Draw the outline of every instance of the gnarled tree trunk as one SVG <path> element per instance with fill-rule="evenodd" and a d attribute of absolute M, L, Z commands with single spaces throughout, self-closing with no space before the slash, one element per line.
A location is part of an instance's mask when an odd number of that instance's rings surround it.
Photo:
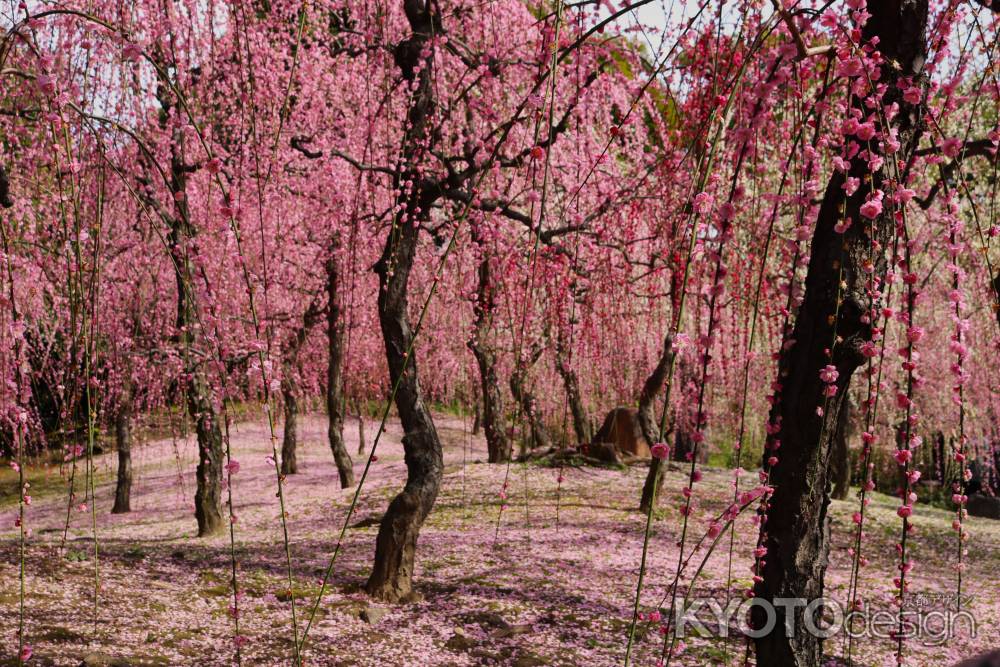
<path fill-rule="evenodd" d="M 643 434 L 650 446 L 661 441 L 661 428 L 656 419 L 654 410 L 656 397 L 666 381 L 675 356 L 672 337 L 668 335 L 664 340 L 663 349 L 657 364 L 645 381 L 639 397 L 637 416 Z M 643 488 L 640 503 L 640 511 L 648 514 L 656 504 L 662 484 L 663 468 L 663 460 L 652 457 Z"/>
<path fill-rule="evenodd" d="M 303 315 L 302 322 L 282 347 L 282 371 L 281 390 L 284 409 L 284 422 L 281 457 L 281 472 L 286 475 L 298 473 L 297 458 L 298 426 L 297 420 L 299 409 L 298 401 L 299 391 L 296 376 L 299 354 L 312 328 L 319 322 L 324 310 L 321 296 L 316 296 L 310 303 Z"/>
<path fill-rule="evenodd" d="M 370 596 L 396 602 L 411 593 L 416 548 L 419 532 L 437 497 L 443 474 L 442 447 L 431 416 L 423 400 L 418 378 L 413 336 L 408 314 L 408 280 L 413 264 L 421 224 L 428 219 L 433 197 L 422 190 L 419 175 L 414 171 L 426 146 L 434 104 L 432 79 L 434 67 L 433 53 L 423 54 L 433 33 L 441 34 L 440 18 L 432 4 L 417 0 L 404 0 L 404 10 L 413 34 L 397 46 L 395 56 L 404 78 L 413 86 L 401 159 L 401 169 L 395 177 L 401 193 L 397 202 L 400 206 L 388 235 L 383 253 L 375 268 L 379 278 L 378 311 L 392 386 L 396 387 L 395 402 L 404 431 L 403 442 L 408 479 L 403 491 L 392 500 L 380 523 L 372 572 L 365 587 Z M 403 186 L 408 181 L 413 182 L 412 189 Z"/>
<path fill-rule="evenodd" d="M 188 390 L 188 410 L 195 422 L 199 461 L 196 471 L 197 487 L 195 497 L 195 512 L 199 530 L 199 537 L 217 534 L 223 530 L 222 504 L 223 440 L 215 409 L 211 402 L 208 386 L 202 374 L 196 374 Z"/>
<path fill-rule="evenodd" d="M 556 369 L 562 379 L 573 420 L 574 431 L 578 443 L 590 443 L 593 438 L 593 431 L 588 414 L 584 407 L 579 387 L 579 381 L 575 371 L 571 365 L 565 342 L 560 337 L 556 343 L 555 355 Z"/>
<path fill-rule="evenodd" d="M 495 355 L 488 341 L 491 320 L 495 302 L 495 294 L 491 276 L 490 261 L 487 250 L 482 243 L 475 226 L 473 228 L 473 237 L 481 252 L 478 269 L 478 279 L 477 298 L 474 308 L 475 320 L 475 330 L 468 344 L 476 359 L 480 377 L 482 404 L 481 425 L 484 431 L 488 452 L 488 461 L 492 463 L 509 461 L 511 450 L 511 444 L 508 439 L 504 423 L 503 401 L 497 374 Z M 480 423 L 480 415 L 477 402 L 477 418 L 475 430 Z"/>
<path fill-rule="evenodd" d="M 132 480 L 131 449 L 131 405 L 132 397 L 131 392 L 126 388 L 122 393 L 120 404 L 115 420 L 115 435 L 118 454 L 118 461 L 117 478 L 114 503 L 111 513 L 116 514 L 131 512 L 130 499 Z"/>
<path fill-rule="evenodd" d="M 780 397 L 771 411 L 771 421 L 781 429 L 769 439 L 766 454 L 781 457 L 770 476 L 775 489 L 769 504 L 764 542 L 767 552 L 762 569 L 763 580 L 756 586 L 756 597 L 770 601 L 777 597 L 812 600 L 822 596 L 830 543 L 828 518 L 830 455 L 840 411 L 852 374 L 865 361 L 859 347 L 871 337 L 871 326 L 865 315 L 870 311 L 869 274 L 864 270 L 873 242 L 881 251 L 874 258 L 874 277 L 884 277 L 887 264 L 883 252 L 891 246 L 894 224 L 890 205 L 875 220 L 868 221 L 858 212 L 870 190 L 867 185 L 845 200 L 843 186 L 847 174 L 835 170 L 825 192 L 813 236 L 804 297 L 790 339 L 795 343 L 783 349 L 779 363 Z M 925 61 L 926 45 L 927 0 L 880 0 L 866 3 L 871 17 L 861 32 L 866 43 L 877 36 L 878 47 L 885 60 L 878 83 L 886 88 L 884 104 L 898 103 L 900 112 L 889 122 L 898 132 L 899 150 L 891 157 L 907 164 L 917 144 L 921 109 L 903 99 L 898 83 L 901 78 L 918 76 Z M 786 632 L 786 607 L 776 607 L 776 629 L 755 641 L 758 665 L 809 667 L 822 663 L 822 639 L 807 632 L 801 606 L 793 612 L 794 638 Z M 887 177 L 882 172 L 870 173 L 867 162 L 855 156 L 850 165 L 850 175 L 864 182 L 870 176 L 872 188 L 884 187 Z M 837 394 L 825 402 L 820 370 L 830 363 L 838 369 Z M 833 227 L 848 216 L 854 223 L 841 235 Z M 871 112 L 855 98 L 856 107 L 865 115 Z M 838 283 L 845 283 L 838 310 Z M 834 338 L 834 324 L 839 343 L 828 353 Z M 825 416 L 819 416 L 817 408 L 826 404 Z M 760 614 L 754 622 L 763 624 Z M 780 450 L 772 448 L 780 440 Z"/>
<path fill-rule="evenodd" d="M 328 304 L 327 316 L 328 330 L 328 357 L 326 399 L 328 415 L 328 440 L 338 471 L 341 488 L 347 488 L 354 485 L 353 463 L 345 445 L 343 434 L 345 404 L 343 390 L 344 329 L 341 316 L 339 292 L 339 275 L 335 257 L 332 252 L 326 263 Z"/>
<path fill-rule="evenodd" d="M 511 393 L 520 406 L 523 419 L 527 421 L 530 432 L 530 444 L 526 441 L 522 441 L 522 454 L 526 453 L 526 449 L 540 449 L 547 450 L 552 447 L 552 441 L 538 411 L 537 402 L 533 394 L 527 387 L 527 372 L 540 356 L 541 348 L 537 348 L 532 354 L 531 359 L 527 360 L 523 367 L 516 368 L 512 371 L 509 381 Z"/>
<path fill-rule="evenodd" d="M 197 485 L 194 501 L 199 536 L 209 536 L 221 532 L 224 528 L 221 499 L 222 491 L 223 440 L 212 390 L 199 355 L 194 351 L 204 346 L 194 281 L 195 268 L 189 257 L 188 248 L 196 235 L 196 229 L 191 220 L 186 194 L 187 177 L 192 168 L 186 164 L 184 131 L 179 127 L 174 130 L 170 147 L 170 191 L 173 196 L 174 214 L 165 211 L 150 192 L 148 199 L 169 226 L 168 244 L 172 257 L 177 290 L 176 337 L 187 377 L 187 405 L 189 414 L 195 423 L 198 448 Z M 165 80 L 157 87 L 157 96 L 161 106 L 160 125 L 166 129 L 173 102 L 171 88 Z M 168 71 L 163 58 L 158 55 L 161 74 Z"/>
<path fill-rule="evenodd" d="M 281 474 L 296 474 L 298 470 L 296 452 L 297 448 L 298 432 L 297 418 L 298 414 L 298 401 L 295 381 L 291 374 L 293 370 L 286 368 L 281 383 L 281 389 L 284 408 L 284 423 L 281 456 Z"/>

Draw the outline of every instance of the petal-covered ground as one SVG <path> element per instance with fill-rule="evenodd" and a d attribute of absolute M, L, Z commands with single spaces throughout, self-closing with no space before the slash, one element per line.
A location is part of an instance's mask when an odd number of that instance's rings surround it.
<path fill-rule="evenodd" d="M 405 477 L 398 422 L 389 423 L 311 626 L 311 611 L 355 491 L 340 490 L 321 415 L 301 418 L 300 472 L 284 484 L 293 586 L 289 587 L 269 435 L 265 423 L 245 422 L 232 427 L 231 448 L 240 468 L 233 481 L 243 664 L 292 665 L 294 636 L 310 626 L 302 658 L 307 665 L 622 665 L 641 557 L 645 519 L 635 508 L 645 473 L 642 465 L 625 471 L 574 467 L 562 470 L 531 465 L 488 465 L 482 437 L 472 437 L 462 419 L 438 414 L 438 429 L 445 446 L 445 479 L 438 501 L 421 533 L 415 577 L 419 598 L 397 606 L 374 604 L 360 591 L 372 560 L 378 518 Z M 26 550 L 26 639 L 33 649 L 32 665 L 78 665 L 92 651 L 137 665 L 221 665 L 234 663 L 234 624 L 230 584 L 231 550 L 229 536 L 198 540 L 193 515 L 195 448 L 191 439 L 164 439 L 136 446 L 132 514 L 111 515 L 115 455 L 96 458 L 99 595 L 94 609 L 95 564 L 90 510 L 72 509 L 66 543 L 62 544 L 68 504 L 56 470 L 39 483 L 26 522 L 33 532 Z M 973 518 L 963 581 L 964 607 L 977 622 L 974 635 L 964 623 L 952 633 L 935 635 L 944 614 L 929 622 L 923 636 L 906 641 L 908 664 L 941 665 L 1000 645 L 996 574 L 1000 569 L 1000 523 Z M 950 512 L 920 504 L 916 513 L 918 532 L 909 547 L 915 558 L 911 592 L 945 594 L 955 592 L 957 551 Z M 676 563 L 681 521 L 677 506 L 684 475 L 675 469 L 666 475 L 662 508 L 654 521 L 642 598 L 644 612 L 671 605 L 666 592 Z M 862 572 L 861 592 L 872 609 L 890 610 L 899 523 L 892 498 L 875 494 L 864 552 L 872 561 Z M 0 622 L 3 660 L 15 655 L 19 600 L 15 505 L 0 497 Z M 704 534 L 709 520 L 732 500 L 732 471 L 708 469 L 699 485 L 686 550 Z M 847 549 L 856 501 L 832 503 L 834 546 L 827 581 L 829 596 L 846 601 L 851 559 Z M 687 638 L 671 665 L 743 664 L 744 639 Z M 725 602 L 730 540 L 724 536 L 692 589 L 692 596 Z M 732 560 L 733 596 L 749 587 L 751 554 L 757 532 L 748 515 L 738 521 Z M 856 665 L 895 664 L 893 640 L 866 635 L 852 642 Z M 643 622 L 638 629 L 632 664 L 655 665 L 663 646 L 657 623 Z M 841 634 L 827 640 L 827 652 L 838 656 L 847 648 Z M 946 611 L 947 602 L 925 595 L 926 610 Z M 356 424 L 347 424 L 350 451 L 357 449 Z M 500 492 L 508 479 L 508 505 L 500 517 Z M 701 553 L 692 560 L 691 571 L 704 559 Z"/>

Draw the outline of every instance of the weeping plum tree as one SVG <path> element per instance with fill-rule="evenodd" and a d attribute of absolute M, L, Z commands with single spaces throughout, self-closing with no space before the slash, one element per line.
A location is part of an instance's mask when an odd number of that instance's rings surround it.
<path fill-rule="evenodd" d="M 173 200 L 173 214 L 161 206 L 152 191 L 150 178 L 144 178 L 145 200 L 158 214 L 168 226 L 167 240 L 176 286 L 177 301 L 174 339 L 183 360 L 186 382 L 185 390 L 188 413 L 195 424 L 198 452 L 196 475 L 195 511 L 199 536 L 209 536 L 221 532 L 224 527 L 222 508 L 223 439 L 212 386 L 207 376 L 203 358 L 204 344 L 198 312 L 198 298 L 194 282 L 195 272 L 190 253 L 197 231 L 192 221 L 187 191 L 188 175 L 197 168 L 185 160 L 186 139 L 183 126 L 171 117 L 171 110 L 177 110 L 171 82 L 163 79 L 168 71 L 165 58 L 158 56 L 160 79 L 156 94 L 160 107 L 160 125 L 162 129 L 170 129 L 168 188 Z"/>
<path fill-rule="evenodd" d="M 404 11 L 412 33 L 394 49 L 396 63 L 411 90 L 399 170 L 395 185 L 399 189 L 398 210 L 387 236 L 383 253 L 375 268 L 379 278 L 378 313 L 389 370 L 390 386 L 394 388 L 396 405 L 404 431 L 403 440 L 408 478 L 403 491 L 392 500 L 380 523 L 373 568 L 365 587 L 369 595 L 389 601 L 397 601 L 410 595 L 418 534 L 437 497 L 443 474 L 443 452 L 435 426 L 424 401 L 418 380 L 413 331 L 408 311 L 408 288 L 422 224 L 428 222 L 433 199 L 423 188 L 418 167 L 426 155 L 433 139 L 431 124 L 435 106 L 433 79 L 434 63 L 432 38 L 441 32 L 441 21 L 435 3 L 419 0 L 404 0 Z"/>
<path fill-rule="evenodd" d="M 830 546 L 829 506 L 831 453 L 838 420 L 853 372 L 865 361 L 861 346 L 872 339 L 872 276 L 879 282 L 885 276 L 896 224 L 890 202 L 902 185 L 898 178 L 914 155 L 921 129 L 922 105 L 901 91 L 900 81 L 919 82 L 926 59 L 927 0 L 881 0 L 866 3 L 870 15 L 861 32 L 862 44 L 877 44 L 877 52 L 853 57 L 866 59 L 877 68 L 876 89 L 862 81 L 850 107 L 866 119 L 874 108 L 895 110 L 876 119 L 881 137 L 899 144 L 881 169 L 876 169 L 851 145 L 876 153 L 880 144 L 870 141 L 859 147 L 851 134 L 843 137 L 848 169 L 835 171 L 827 184 L 813 233 L 804 294 L 789 341 L 783 348 L 779 363 L 780 396 L 771 412 L 771 427 L 765 457 L 780 457 L 769 477 L 775 490 L 768 504 L 761 580 L 756 586 L 756 596 L 767 601 L 779 597 L 812 600 L 822 596 Z M 803 667 L 822 664 L 822 639 L 806 630 L 803 606 L 795 608 L 789 623 L 795 633 L 785 631 L 788 607 L 778 606 L 775 630 L 755 640 L 758 665 Z M 844 183 L 849 176 L 865 184 L 850 196 L 845 195 Z M 836 371 L 821 378 L 821 371 L 832 365 Z M 842 220 L 853 221 L 845 231 Z M 837 393 L 829 395 L 831 383 Z"/>

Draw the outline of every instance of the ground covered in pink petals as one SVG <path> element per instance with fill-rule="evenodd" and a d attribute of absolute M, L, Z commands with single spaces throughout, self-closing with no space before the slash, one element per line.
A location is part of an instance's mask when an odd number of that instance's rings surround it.
<path fill-rule="evenodd" d="M 420 597 L 406 605 L 374 604 L 360 591 L 372 560 L 378 518 L 405 478 L 398 422 L 389 423 L 308 636 L 302 657 L 308 665 L 615 665 L 623 662 L 642 547 L 644 517 L 635 509 L 646 469 L 565 468 L 561 486 L 558 469 L 516 463 L 510 466 L 485 464 L 485 444 L 460 418 L 438 415 L 438 428 L 445 445 L 446 470 L 441 495 L 421 534 L 415 578 Z M 61 548 L 67 498 L 53 491 L 35 497 L 28 513 L 26 640 L 33 646 L 32 665 L 78 665 L 84 656 L 95 651 L 138 665 L 218 665 L 234 663 L 229 537 L 197 539 L 193 510 L 195 450 L 192 440 L 165 439 L 142 444 L 133 454 L 136 475 L 131 514 L 112 516 L 114 456 L 98 457 L 97 497 L 100 593 L 95 618 L 93 542 L 89 511 L 73 510 L 66 545 Z M 301 420 L 300 474 L 289 476 L 285 488 L 294 586 L 289 590 L 267 424 L 248 422 L 234 426 L 230 445 L 240 470 L 234 477 L 238 579 L 243 592 L 239 621 L 244 665 L 291 665 L 293 648 L 292 598 L 300 637 L 354 493 L 341 490 L 325 437 L 325 419 L 317 415 Z M 940 665 L 1000 645 L 996 573 L 1000 567 L 1000 523 L 973 518 L 963 591 L 978 625 L 974 636 L 965 626 L 937 647 L 927 637 L 906 643 L 911 664 Z M 912 592 L 946 593 L 955 591 L 955 545 L 950 512 L 922 505 L 917 507 Z M 667 473 L 662 506 L 654 524 L 641 609 L 670 606 L 667 590 L 676 561 L 680 520 L 677 499 L 685 478 L 679 470 Z M 872 607 L 890 608 L 898 522 L 893 499 L 876 494 L 865 549 L 872 562 L 863 570 L 861 591 Z M 16 511 L 7 497 L 0 509 L 0 622 L 5 643 L 13 640 L 18 617 Z M 832 503 L 834 545 L 827 581 L 830 596 L 845 600 L 851 560 L 847 550 L 855 500 Z M 745 640 L 686 637 L 683 650 L 671 665 L 741 664 Z M 690 545 L 705 532 L 708 520 L 731 501 L 730 471 L 709 468 L 695 493 L 699 499 Z M 708 561 L 692 593 L 726 601 L 728 537 Z M 755 530 L 747 515 L 737 525 L 733 564 L 734 595 L 747 588 Z M 857 665 L 893 664 L 892 640 L 863 637 L 853 644 Z M 657 623 L 640 623 L 633 665 L 655 665 L 662 649 Z M 839 656 L 847 645 L 839 635 L 827 641 L 827 652 Z M 500 517 L 500 491 L 508 474 L 508 505 Z M 358 446 L 352 423 L 346 429 L 352 453 Z M 4 659 L 16 653 L 6 644 Z"/>

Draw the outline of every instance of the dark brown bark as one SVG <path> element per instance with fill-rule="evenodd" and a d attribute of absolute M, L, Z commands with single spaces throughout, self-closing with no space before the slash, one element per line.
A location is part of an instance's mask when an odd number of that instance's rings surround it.
<path fill-rule="evenodd" d="M 639 397 L 637 417 L 644 436 L 651 446 L 661 440 L 661 428 L 655 417 L 655 408 L 656 398 L 667 379 L 675 356 L 672 337 L 668 335 L 664 340 L 663 349 L 657 364 L 645 381 Z M 662 460 L 652 457 L 640 500 L 640 511 L 647 514 L 657 504 L 662 483 L 664 465 Z"/>
<path fill-rule="evenodd" d="M 534 395 L 527 385 L 527 373 L 541 355 L 541 347 L 537 347 L 521 367 L 517 367 L 512 371 L 509 381 L 510 389 L 513 397 L 520 407 L 522 419 L 528 423 L 530 438 L 522 440 L 521 447 L 522 456 L 529 450 L 538 449 L 549 450 L 552 446 L 552 440 L 541 418 Z"/>
<path fill-rule="evenodd" d="M 209 398 L 210 390 L 202 374 L 198 373 L 194 377 L 188 391 L 188 410 L 195 422 L 199 459 L 196 474 L 197 485 L 195 497 L 195 512 L 199 530 L 199 537 L 213 535 L 221 532 L 224 528 L 222 512 L 222 491 L 221 484 L 223 468 L 223 441 L 220 426 L 217 420 L 217 413 Z"/>
<path fill-rule="evenodd" d="M 172 257 L 177 292 L 176 341 L 180 349 L 188 382 L 187 389 L 187 404 L 189 415 L 195 423 L 199 460 L 196 472 L 195 512 L 200 536 L 209 536 L 221 532 L 224 528 L 221 499 L 223 440 L 212 390 L 199 356 L 196 352 L 203 344 L 196 292 L 194 288 L 195 268 L 189 257 L 188 249 L 198 232 L 191 221 L 186 195 L 187 176 L 190 170 L 185 160 L 185 140 L 182 128 L 173 131 L 170 152 L 169 189 L 173 199 L 174 213 L 170 214 L 160 206 L 151 191 L 148 198 L 169 226 L 168 244 Z M 173 105 L 171 89 L 167 82 L 160 81 L 157 88 L 157 97 L 161 106 L 160 127 L 167 128 L 169 110 Z M 160 57 L 160 72 L 169 71 Z"/>
<path fill-rule="evenodd" d="M 579 381 L 575 371 L 570 362 L 569 353 L 566 342 L 560 338 L 557 342 L 555 352 L 556 369 L 563 381 L 573 421 L 574 431 L 578 444 L 590 443 L 593 438 L 593 431 L 588 414 L 584 407 L 579 387 Z"/>
<path fill-rule="evenodd" d="M 365 453 L 366 444 L 365 439 L 365 431 L 364 416 L 359 402 L 355 402 L 355 411 L 357 415 L 358 425 L 358 437 L 359 441 L 357 453 L 359 457 L 363 456 Z"/>
<path fill-rule="evenodd" d="M 433 86 L 434 56 L 421 56 L 433 33 L 441 32 L 440 19 L 432 3 L 425 4 L 422 0 L 404 0 L 404 10 L 413 34 L 396 47 L 395 58 L 405 80 L 414 83 L 401 157 L 401 169 L 395 178 L 401 192 L 397 203 L 401 205 L 388 234 L 384 251 L 375 268 L 379 278 L 378 313 L 385 346 L 391 386 L 396 387 L 395 402 L 404 432 L 403 441 L 407 471 L 406 487 L 391 502 L 380 524 L 372 572 L 365 587 L 370 596 L 389 601 L 398 601 L 410 595 L 417 542 L 419 532 L 437 497 L 443 474 L 442 447 L 432 419 L 422 397 L 408 312 L 408 281 L 418 243 L 419 223 L 428 220 L 432 196 L 425 193 L 414 170 L 419 163 L 428 141 L 434 105 Z M 402 186 L 408 181 L 414 183 L 411 190 Z"/>
<path fill-rule="evenodd" d="M 833 488 L 831 495 L 832 499 L 845 500 L 848 496 L 851 478 L 851 467 L 849 442 L 852 431 L 852 406 L 848 397 L 843 401 L 836 424 L 836 431 L 834 435 L 831 465 L 831 473 Z"/>
<path fill-rule="evenodd" d="M 296 450 L 297 450 L 298 430 L 297 418 L 298 414 L 298 401 L 295 383 L 291 369 L 286 369 L 281 382 L 281 389 L 284 408 L 284 423 L 281 456 L 281 473 L 286 475 L 298 473 Z"/>
<path fill-rule="evenodd" d="M 303 315 L 302 322 L 282 347 L 282 375 L 281 388 L 284 416 L 281 461 L 281 472 L 286 475 L 298 473 L 297 458 L 298 426 L 297 419 L 299 412 L 298 398 L 299 394 L 298 384 L 296 380 L 299 354 L 312 328 L 321 320 L 324 310 L 322 296 L 316 296 L 310 303 Z"/>
<path fill-rule="evenodd" d="M 327 313 L 328 335 L 328 357 L 326 399 L 328 415 L 328 440 L 338 471 L 341 488 L 347 488 L 355 485 L 353 463 L 345 444 L 343 436 L 345 405 L 343 389 L 344 329 L 341 310 L 339 273 L 335 255 L 332 252 L 326 263 L 328 308 Z"/>
<path fill-rule="evenodd" d="M 481 418 L 481 424 L 485 434 L 488 452 L 488 461 L 492 463 L 509 461 L 512 446 L 508 439 L 504 421 L 503 401 L 496 369 L 496 361 L 494 352 L 489 342 L 489 333 L 495 301 L 495 292 L 492 279 L 489 255 L 474 226 L 473 237 L 481 252 L 478 269 L 477 299 L 474 306 L 475 328 L 473 335 L 468 344 L 476 359 L 479 372 L 483 408 Z M 476 424 L 480 423 L 478 411 Z"/>
<path fill-rule="evenodd" d="M 127 390 L 123 391 L 118 411 L 115 420 L 115 434 L 118 459 L 117 478 L 114 503 L 111 513 L 116 514 L 127 513 L 131 511 L 130 500 L 132 481 L 131 448 L 131 427 L 132 399 L 131 392 Z"/>
<path fill-rule="evenodd" d="M 872 308 L 867 290 L 869 279 L 863 268 L 873 243 L 884 252 L 891 244 L 894 225 L 888 197 L 883 214 L 869 222 L 858 213 L 869 187 L 863 187 L 845 201 L 842 186 L 846 175 L 836 170 L 827 185 L 813 236 L 804 297 L 789 339 L 795 342 L 783 350 L 779 363 L 780 397 L 771 412 L 771 421 L 780 425 L 780 432 L 768 439 L 766 454 L 781 457 L 771 476 L 775 491 L 769 503 L 764 544 L 768 551 L 762 567 L 763 581 L 756 586 L 756 596 L 766 601 L 779 597 L 812 600 L 823 595 L 823 582 L 830 548 L 828 519 L 830 458 L 836 422 L 853 373 L 864 361 L 859 346 L 871 338 L 871 328 L 863 316 Z M 881 0 L 867 3 L 871 18 L 862 30 L 866 42 L 877 36 L 885 63 L 878 83 L 886 85 L 885 104 L 899 103 L 899 113 L 889 122 L 897 130 L 901 146 L 895 157 L 907 163 L 919 139 L 920 109 L 904 101 L 897 83 L 901 77 L 917 77 L 924 63 L 926 47 L 927 0 Z M 785 632 L 785 607 L 776 607 L 776 629 L 755 641 L 758 665 L 807 667 L 822 664 L 822 640 L 806 631 L 802 606 L 793 611 L 794 638 Z M 839 373 L 837 394 L 826 402 L 819 372 L 826 364 L 835 364 Z M 884 187 L 885 173 L 869 173 L 866 161 L 854 158 L 849 173 L 863 181 L 870 176 L 874 188 Z M 855 221 L 842 235 L 833 229 L 843 215 Z M 876 255 L 875 276 L 885 275 L 886 258 Z M 838 281 L 845 283 L 838 312 Z M 825 416 L 819 416 L 817 408 L 826 404 Z M 834 346 L 834 324 L 839 342 Z M 780 441 L 780 449 L 773 450 L 774 441 Z"/>

